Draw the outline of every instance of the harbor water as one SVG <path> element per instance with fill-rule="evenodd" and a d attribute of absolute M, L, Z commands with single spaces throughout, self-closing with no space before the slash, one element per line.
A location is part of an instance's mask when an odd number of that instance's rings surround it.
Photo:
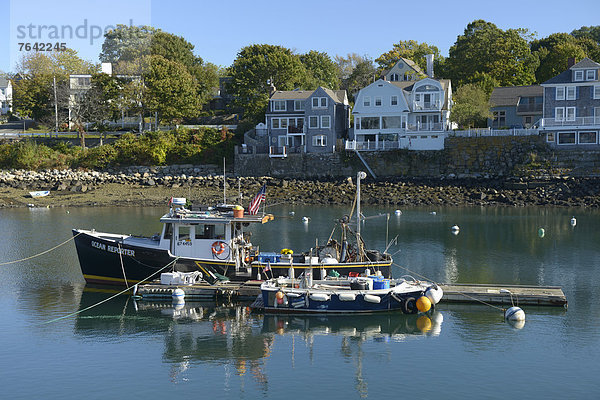
<path fill-rule="evenodd" d="M 395 397 L 461 399 L 594 399 L 600 395 L 597 372 L 600 355 L 600 212 L 595 210 L 546 208 L 407 208 L 397 215 L 392 208 L 362 208 L 365 216 L 383 215 L 365 221 L 361 231 L 369 248 L 387 249 L 395 256 L 394 277 L 407 274 L 440 282 L 540 285 L 561 285 L 569 303 L 568 308 L 523 306 L 527 318 L 523 326 L 505 323 L 501 310 L 484 304 L 440 304 L 430 316 L 392 314 L 363 316 L 267 316 L 251 313 L 247 303 L 189 302 L 179 306 L 166 302 L 135 301 L 125 294 L 104 302 L 117 291 L 111 288 L 84 285 L 71 235 L 71 228 L 94 228 L 99 231 L 150 235 L 162 229 L 158 220 L 165 208 L 104 208 L 0 209 L 0 229 L 4 236 L 0 243 L 0 385 L 3 399 L 136 398 L 300 399 L 305 398 L 350 399 Z M 255 228 L 252 239 L 263 251 L 306 250 L 329 239 L 335 220 L 350 212 L 347 208 L 328 207 L 276 206 L 270 209 L 276 220 Z M 451 226 L 460 226 L 459 234 L 453 234 Z M 301 222 L 303 216 L 311 217 L 308 223 Z M 569 223 L 575 215 L 576 225 Z"/>

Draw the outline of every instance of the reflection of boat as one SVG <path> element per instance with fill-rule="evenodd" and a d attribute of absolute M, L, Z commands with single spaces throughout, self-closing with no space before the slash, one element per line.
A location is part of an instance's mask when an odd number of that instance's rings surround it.
<path fill-rule="evenodd" d="M 260 252 L 258 247 L 252 245 L 247 227 L 253 224 L 263 224 L 273 219 L 273 215 L 248 215 L 240 206 L 196 207 L 185 208 L 186 198 L 177 198 L 172 201 L 170 211 L 159 220 L 163 223 L 162 232 L 151 237 L 137 237 L 128 235 L 98 232 L 94 230 L 72 229 L 82 272 L 87 282 L 112 284 L 137 283 L 150 277 L 157 278 L 160 272 L 167 269 L 182 272 L 200 271 L 207 282 L 213 283 L 219 280 L 247 280 L 253 278 L 300 275 L 305 269 L 313 267 L 319 270 L 322 276 L 332 273 L 346 275 L 363 272 L 367 268 L 379 272 L 389 278 L 392 259 L 389 254 L 364 248 L 364 243 L 360 237 L 360 224 L 357 224 L 356 242 L 348 240 L 352 235 L 349 216 L 338 221 L 342 227 L 342 236 L 340 241 L 332 239 L 322 246 L 317 246 L 309 251 L 295 253 L 288 249 L 270 253 Z M 357 206 L 357 215 L 361 214 Z M 359 185 L 357 181 L 357 198 Z"/>
<path fill-rule="evenodd" d="M 308 279 L 303 279 L 299 282 L 289 278 L 278 278 L 266 281 L 261 285 L 262 303 L 257 304 L 257 308 L 261 308 L 268 313 L 367 313 L 397 311 L 401 311 L 406 314 L 415 314 L 419 311 L 426 312 L 442 298 L 443 292 L 441 288 L 433 283 L 404 279 L 390 280 L 375 276 L 360 277 L 343 280 L 330 280 L 312 281 L 308 272 Z"/>

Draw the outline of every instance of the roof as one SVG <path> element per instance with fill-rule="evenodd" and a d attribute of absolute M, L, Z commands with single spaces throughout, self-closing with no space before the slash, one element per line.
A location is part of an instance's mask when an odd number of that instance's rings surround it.
<path fill-rule="evenodd" d="M 551 84 L 556 84 L 571 83 L 573 82 L 572 77 L 572 69 L 596 68 L 600 68 L 600 64 L 586 57 L 574 65 L 570 68 L 542 83 L 542 85 Z"/>
<path fill-rule="evenodd" d="M 414 85 L 420 82 L 424 79 L 429 79 L 440 82 L 441 86 L 444 91 L 444 97 L 445 95 L 444 104 L 442 108 L 448 110 L 448 103 L 450 99 L 449 90 L 448 90 L 451 81 L 449 79 L 445 79 L 431 78 L 427 77 L 422 79 L 418 81 L 393 81 L 388 83 L 392 84 L 402 89 L 403 91 L 410 92 L 414 89 Z"/>
<path fill-rule="evenodd" d="M 313 90 L 304 90 L 282 91 L 276 91 L 269 99 L 276 100 L 301 100 L 308 99 L 317 89 Z M 326 88 L 322 88 L 328 96 L 329 96 L 335 101 L 339 103 L 345 103 L 346 98 L 346 90 L 334 90 Z"/>
<path fill-rule="evenodd" d="M 392 69 L 397 65 L 399 61 L 402 61 L 414 70 L 419 73 L 423 75 L 426 75 L 418 65 L 413 61 L 409 59 L 403 58 L 405 57 L 400 57 L 400 58 L 392 67 L 385 71 L 383 73 L 384 76 L 391 72 Z"/>
<path fill-rule="evenodd" d="M 6 77 L 0 76 L 0 87 L 8 87 L 9 81 Z"/>
<path fill-rule="evenodd" d="M 543 88 L 539 85 L 530 85 L 526 86 L 497 87 L 495 87 L 490 97 L 490 104 L 492 107 L 503 106 L 518 106 L 519 98 L 524 97 L 539 97 L 543 96 Z"/>

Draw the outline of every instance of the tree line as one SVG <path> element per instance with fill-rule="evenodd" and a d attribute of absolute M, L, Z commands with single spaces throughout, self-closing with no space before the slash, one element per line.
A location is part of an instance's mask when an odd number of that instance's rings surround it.
<path fill-rule="evenodd" d="M 194 46 L 183 38 L 151 27 L 120 26 L 106 33 L 99 61 L 113 63 L 113 76 L 99 73 L 98 66 L 83 60 L 72 50 L 50 54 L 32 53 L 25 54 L 17 68 L 14 89 L 13 109 L 22 116 L 27 116 L 51 126 L 58 124 L 63 126 L 70 120 L 81 133 L 85 130 L 85 122 L 95 122 L 100 128 L 104 120 L 115 120 L 126 114 L 148 118 L 152 117 L 169 124 L 192 120 L 198 117 L 219 86 L 219 77 L 229 77 L 226 90 L 234 98 L 229 111 L 242 114 L 245 121 L 253 124 L 263 120 L 271 90 L 314 89 L 319 86 L 346 90 L 351 100 L 361 88 L 371 83 L 403 57 L 412 60 L 425 70 L 425 54 L 434 54 L 435 77 L 451 79 L 455 92 L 454 120 L 465 126 L 481 124 L 489 115 L 488 99 L 493 87 L 538 84 L 567 69 L 568 58 L 581 59 L 585 56 L 600 62 L 600 26 L 582 27 L 569 33 L 555 33 L 540 39 L 535 38 L 535 34 L 524 28 L 503 30 L 489 21 L 476 20 L 468 24 L 444 58 L 436 45 L 409 40 L 401 40 L 388 51 L 375 59 L 354 53 L 332 57 L 325 53 L 312 50 L 302 55 L 282 46 L 267 44 L 254 44 L 241 48 L 231 66 L 222 69 L 194 54 Z M 73 74 L 92 74 L 91 90 L 80 93 L 75 107 L 72 101 L 69 117 L 69 76 Z"/>

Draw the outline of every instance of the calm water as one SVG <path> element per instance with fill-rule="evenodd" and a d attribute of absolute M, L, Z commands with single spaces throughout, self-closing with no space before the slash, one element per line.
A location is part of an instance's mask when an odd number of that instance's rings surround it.
<path fill-rule="evenodd" d="M 4 399 L 120 398 L 267 398 L 271 399 L 325 397 L 333 399 L 374 398 L 381 397 L 475 399 L 525 398 L 530 399 L 599 398 L 598 368 L 600 357 L 600 212 L 583 210 L 516 208 L 409 208 L 398 218 L 391 209 L 366 208 L 364 214 L 392 213 L 388 223 L 385 217 L 366 221 L 363 232 L 369 246 L 384 249 L 386 242 L 398 235 L 397 243 L 389 248 L 399 266 L 393 274 L 417 273 L 438 281 L 520 284 L 561 285 L 569 300 L 569 309 L 523 306 L 528 318 L 522 330 L 505 323 L 499 311 L 483 305 L 441 305 L 433 316 L 431 327 L 414 316 L 392 315 L 356 317 L 266 317 L 249 313 L 246 304 L 189 303 L 177 310 L 169 303 L 136 302 L 124 295 L 83 313 L 51 323 L 45 323 L 111 297 L 107 290 L 85 287 L 72 242 L 49 253 L 21 263 L 0 266 L 0 385 Z M 73 226 L 134 234 L 158 232 L 163 208 L 97 208 L 0 210 L 0 229 L 5 238 L 0 243 L 0 263 L 24 258 L 48 249 L 68 239 Z M 264 250 L 307 248 L 330 237 L 334 219 L 349 211 L 339 208 L 273 208 L 279 218 L 255 231 L 253 239 Z M 460 225 L 460 234 L 454 237 L 449 230 L 454 223 Z M 312 218 L 308 226 L 299 221 L 304 214 Z M 573 229 L 568 222 L 574 214 L 578 223 Z M 542 226 L 547 234 L 541 239 L 537 233 Z"/>

